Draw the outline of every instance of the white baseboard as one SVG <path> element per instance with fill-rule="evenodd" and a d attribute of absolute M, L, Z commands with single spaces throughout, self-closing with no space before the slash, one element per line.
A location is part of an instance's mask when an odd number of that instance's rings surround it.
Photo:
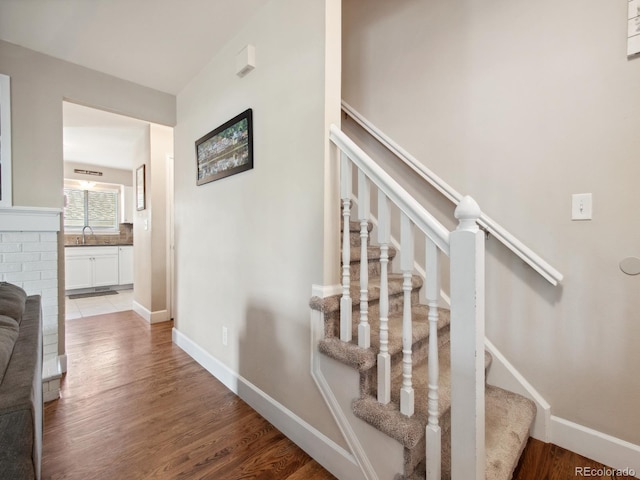
<path fill-rule="evenodd" d="M 181 332 L 174 328 L 172 334 L 173 342 L 182 349 L 204 368 L 265 418 L 336 477 L 341 478 L 355 478 L 354 473 L 360 471 L 352 455 L 340 446 L 264 392 L 229 368 Z"/>
<path fill-rule="evenodd" d="M 132 310 L 142 317 L 148 322 L 152 324 L 157 323 L 164 322 L 169 320 L 169 315 L 167 310 L 161 310 L 152 312 L 142 305 L 135 301 L 132 301 Z"/>
<path fill-rule="evenodd" d="M 535 402 L 537 407 L 537 415 L 532 429 L 531 436 L 546 443 L 552 443 L 615 469 L 631 469 L 635 471 L 632 476 L 640 475 L 640 447 L 620 439 L 558 417 L 551 414 L 551 407 L 545 400 L 509 362 L 489 340 L 485 338 L 485 346 L 494 358 L 487 378 L 489 383 L 525 396 Z"/>
<path fill-rule="evenodd" d="M 67 371 L 67 364 L 68 366 L 67 355 L 65 354 L 63 354 L 58 356 L 60 368 L 62 373 L 66 373 Z"/>
<path fill-rule="evenodd" d="M 532 400 L 536 405 L 537 411 L 531 431 L 531 436 L 546 443 L 551 442 L 551 429 L 550 425 L 551 411 L 551 406 L 539 393 L 502 354 L 485 336 L 485 347 L 492 356 L 492 362 L 487 375 L 487 382 L 498 387 L 514 392 Z"/>
<path fill-rule="evenodd" d="M 551 442 L 561 447 L 579 454 L 615 469 L 625 469 L 634 470 L 631 476 L 640 476 L 640 446 L 631 443 L 575 423 L 552 415 L 550 420 L 551 424 Z"/>

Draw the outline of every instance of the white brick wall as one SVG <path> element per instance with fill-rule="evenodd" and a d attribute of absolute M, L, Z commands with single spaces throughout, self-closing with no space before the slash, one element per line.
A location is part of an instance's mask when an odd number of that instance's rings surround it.
<path fill-rule="evenodd" d="M 58 294 L 58 251 L 57 236 L 55 232 L 0 232 L 0 281 L 5 281 L 20 286 L 30 295 L 42 295 L 44 360 L 58 357 L 58 319 L 59 315 Z"/>
<path fill-rule="evenodd" d="M 60 209 L 44 209 L 25 207 L 13 207 L 6 209 L 0 208 L 0 280 L 21 286 L 30 295 L 38 294 L 42 296 L 43 330 L 43 396 L 45 401 L 50 401 L 59 397 L 60 381 L 63 368 L 60 362 L 64 359 L 58 354 L 58 322 L 59 316 L 58 293 L 58 231 L 60 227 Z"/>

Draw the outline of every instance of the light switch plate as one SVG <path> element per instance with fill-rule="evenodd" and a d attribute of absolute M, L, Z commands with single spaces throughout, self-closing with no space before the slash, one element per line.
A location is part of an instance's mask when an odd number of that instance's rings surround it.
<path fill-rule="evenodd" d="M 572 194 L 572 220 L 592 220 L 592 193 L 583 193 L 581 194 Z"/>

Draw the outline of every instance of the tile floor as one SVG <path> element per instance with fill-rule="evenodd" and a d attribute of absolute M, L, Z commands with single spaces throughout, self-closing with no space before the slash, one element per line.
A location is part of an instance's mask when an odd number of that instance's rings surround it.
<path fill-rule="evenodd" d="M 133 290 L 119 290 L 117 295 L 109 295 L 83 298 L 72 300 L 66 297 L 66 320 L 78 319 L 79 318 L 116 312 L 130 310 L 132 309 L 133 295 Z"/>

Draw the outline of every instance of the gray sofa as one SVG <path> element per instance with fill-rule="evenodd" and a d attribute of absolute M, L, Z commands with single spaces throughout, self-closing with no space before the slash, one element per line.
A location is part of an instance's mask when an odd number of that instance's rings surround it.
<path fill-rule="evenodd" d="M 22 288 L 0 281 L 0 479 L 6 480 L 21 479 L 39 479 L 41 462 L 43 413 L 42 390 L 42 321 L 40 296 L 27 296 Z"/>

